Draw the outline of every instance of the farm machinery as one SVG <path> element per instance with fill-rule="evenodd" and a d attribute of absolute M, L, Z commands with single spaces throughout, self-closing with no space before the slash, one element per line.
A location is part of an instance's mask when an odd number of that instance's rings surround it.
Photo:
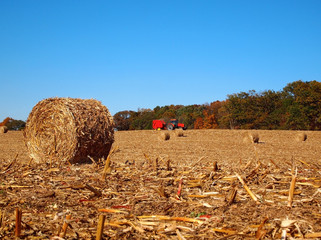
<path fill-rule="evenodd" d="M 166 123 L 164 120 L 153 120 L 153 129 L 158 130 L 162 130 L 160 129 L 167 130 L 173 130 L 177 128 L 179 128 L 185 130 L 187 129 L 183 123 L 179 123 L 177 119 L 171 119 L 170 121 Z"/>

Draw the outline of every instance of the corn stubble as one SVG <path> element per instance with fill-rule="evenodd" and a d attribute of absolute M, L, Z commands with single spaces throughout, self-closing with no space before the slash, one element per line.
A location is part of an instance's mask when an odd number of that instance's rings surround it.
<path fill-rule="evenodd" d="M 32 239 L 32 237 L 77 239 L 241 239 L 315 239 L 321 236 L 319 203 L 321 199 L 321 182 L 318 150 L 321 150 L 318 145 L 312 145 L 313 139 L 318 139 L 320 133 L 309 134 L 309 141 L 304 143 L 295 141 L 294 133 L 282 132 L 274 137 L 275 133 L 260 131 L 260 144 L 250 143 L 246 145 L 242 143 L 242 134 L 237 131 L 188 131 L 188 137 L 179 139 L 173 138 L 169 142 L 159 141 L 155 132 L 141 131 L 117 132 L 115 146 L 108 156 L 94 164 L 60 166 L 47 169 L 35 162 L 22 161 L 22 155 L 10 155 L 7 160 L 1 163 L 0 173 L 3 180 L 0 189 L 0 238 L 9 239 L 14 235 L 16 225 L 20 236 Z M 24 210 L 21 216 L 16 215 L 15 208 Z"/>

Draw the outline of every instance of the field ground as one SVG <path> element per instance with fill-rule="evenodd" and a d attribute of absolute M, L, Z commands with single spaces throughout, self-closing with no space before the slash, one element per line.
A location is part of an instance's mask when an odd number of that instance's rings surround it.
<path fill-rule="evenodd" d="M 170 140 L 165 141 L 160 138 L 161 132 L 155 131 L 137 131 L 115 132 L 115 142 L 113 146 L 116 150 L 111 156 L 111 171 L 104 179 L 102 176 L 104 165 L 103 161 L 94 164 L 72 165 L 65 163 L 36 163 L 30 160 L 24 144 L 22 132 L 10 132 L 0 135 L 0 239 L 12 239 L 15 231 L 15 208 L 22 209 L 21 239 L 59 239 L 58 235 L 65 239 L 96 239 L 96 235 L 99 216 L 105 216 L 103 239 L 280 239 L 282 232 L 287 231 L 287 239 L 321 239 L 321 143 L 321 132 L 306 132 L 308 137 L 306 141 L 296 141 L 297 131 L 254 131 L 260 135 L 259 144 L 254 144 L 249 141 L 247 131 L 235 130 L 186 130 L 183 137 L 178 137 L 173 130 Z M 291 181 L 295 188 L 293 194 L 293 201 L 289 201 L 289 192 Z M 64 222 L 68 223 L 67 230 L 63 226 Z M 241 183 L 243 179 L 246 186 Z"/>

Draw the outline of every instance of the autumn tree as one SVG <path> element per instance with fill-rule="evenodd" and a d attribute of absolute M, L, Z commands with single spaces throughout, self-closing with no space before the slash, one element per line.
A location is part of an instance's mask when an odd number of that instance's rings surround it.
<path fill-rule="evenodd" d="M 115 126 L 117 129 L 118 130 L 129 130 L 130 128 L 131 123 L 131 119 L 134 115 L 134 111 L 122 111 L 117 113 L 113 116 L 114 120 Z"/>
<path fill-rule="evenodd" d="M 155 118 L 155 115 L 153 111 L 154 110 L 141 108 L 142 109 L 138 109 L 138 111 L 134 114 L 130 125 L 130 129 L 133 130 L 133 129 L 138 130 L 143 130 L 152 129 L 152 122 Z"/>
<path fill-rule="evenodd" d="M 300 80 L 290 83 L 280 91 L 267 90 L 262 92 L 251 91 L 230 94 L 225 101 L 217 101 L 207 104 L 197 105 L 197 104 L 185 106 L 181 105 L 157 106 L 153 110 L 147 109 L 140 109 L 136 112 L 130 112 L 130 118 L 127 111 L 120 112 L 115 115 L 115 121 L 121 129 L 132 129 L 152 129 L 152 119 L 163 119 L 168 120 L 172 118 L 176 118 L 190 129 L 197 129 L 206 128 L 210 129 L 217 128 L 244 129 L 298 129 L 321 130 L 321 83 L 316 81 L 304 82 Z"/>
<path fill-rule="evenodd" d="M 235 94 L 228 95 L 228 98 L 225 105 L 224 106 L 224 110 L 226 113 L 226 115 L 224 119 L 225 121 L 225 125 L 230 125 L 228 126 L 232 129 L 247 128 L 251 128 L 251 125 L 255 117 L 254 105 L 251 103 L 255 102 L 253 100 L 255 93 L 255 91 L 250 91 L 249 93 L 243 92 Z"/>
<path fill-rule="evenodd" d="M 202 117 L 200 117 L 196 119 L 194 123 L 194 129 L 203 129 L 204 127 L 204 121 Z"/>
<path fill-rule="evenodd" d="M 284 124 L 285 110 L 283 104 L 282 92 L 277 92 L 270 90 L 267 91 L 265 91 L 258 95 L 256 100 L 257 102 L 257 117 L 254 121 L 254 124 L 255 128 L 260 129 L 282 129 L 282 128 Z"/>
<path fill-rule="evenodd" d="M 280 127 L 280 122 L 284 113 L 283 101 L 281 92 L 266 91 L 259 93 L 253 90 L 247 92 L 243 92 L 235 94 L 229 95 L 227 100 L 223 107 L 223 110 L 225 113 L 220 122 L 227 126 L 231 128 L 242 129 L 276 129 Z"/>
<path fill-rule="evenodd" d="M 6 125 L 8 128 L 8 130 L 21 130 L 25 128 L 26 124 L 26 122 L 22 120 L 11 119 Z"/>
<path fill-rule="evenodd" d="M 6 126 L 9 122 L 13 120 L 12 118 L 9 117 L 5 118 L 1 123 L 0 121 L 0 126 Z"/>
<path fill-rule="evenodd" d="M 203 114 L 204 116 L 203 124 L 203 128 L 208 129 L 212 129 L 217 128 L 218 125 L 216 121 L 215 114 L 210 112 L 210 110 L 204 110 Z"/>
<path fill-rule="evenodd" d="M 321 83 L 316 81 L 310 81 L 304 82 L 300 80 L 289 84 L 283 89 L 284 97 L 284 104 L 287 111 L 288 118 L 286 123 L 288 129 L 299 129 L 320 130 L 321 128 Z"/>

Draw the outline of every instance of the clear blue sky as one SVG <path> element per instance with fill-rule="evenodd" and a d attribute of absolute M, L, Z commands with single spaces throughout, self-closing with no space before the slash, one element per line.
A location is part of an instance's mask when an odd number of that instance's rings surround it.
<path fill-rule="evenodd" d="M 202 0 L 164 0 L 160 1 L 148 0 L 106 1 L 58 0 L 51 1 L 35 0 L 30 1 L 2 0 L 0 4 L 0 121 L 8 116 L 17 119 L 26 120 L 32 108 L 38 101 L 50 97 L 96 98 L 108 107 L 112 114 L 124 110 L 134 110 L 174 104 L 191 105 L 226 99 L 228 94 L 251 90 L 281 90 L 286 84 L 298 80 L 309 81 L 314 80 L 321 81 L 321 0 L 261 0 Z"/>

